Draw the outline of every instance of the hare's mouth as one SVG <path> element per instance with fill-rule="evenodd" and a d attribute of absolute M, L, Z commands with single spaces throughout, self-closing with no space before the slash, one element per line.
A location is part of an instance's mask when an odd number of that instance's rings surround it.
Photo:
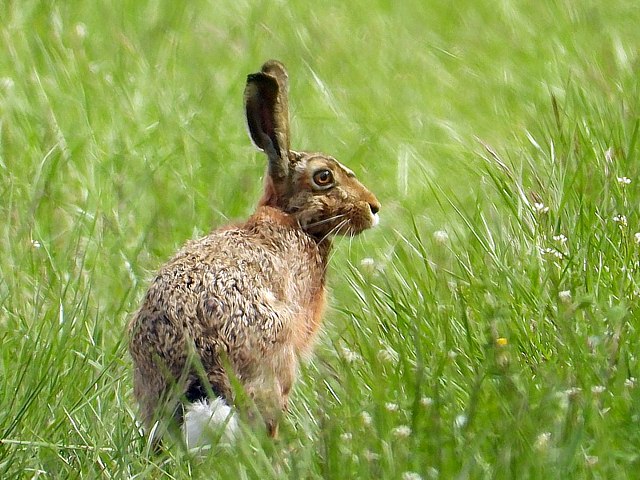
<path fill-rule="evenodd" d="M 305 219 L 299 218 L 300 226 L 308 233 L 315 236 L 332 236 L 336 235 L 353 236 L 360 234 L 363 231 L 375 227 L 379 224 L 379 215 L 368 209 L 358 209 L 323 218 Z"/>
<path fill-rule="evenodd" d="M 352 218 L 348 221 L 339 229 L 338 233 L 343 235 L 352 236 L 359 234 L 365 230 L 376 227 L 380 222 L 378 213 L 368 212 L 368 214 L 362 214 Z"/>

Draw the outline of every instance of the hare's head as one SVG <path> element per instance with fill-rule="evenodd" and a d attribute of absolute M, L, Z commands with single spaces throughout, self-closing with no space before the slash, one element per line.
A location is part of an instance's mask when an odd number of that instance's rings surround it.
<path fill-rule="evenodd" d="M 353 172 L 332 157 L 321 153 L 296 152 L 290 149 L 289 120 L 287 91 L 288 85 L 286 70 L 280 62 L 272 60 L 263 64 L 262 71 L 248 76 L 245 92 L 245 102 L 247 121 L 251 138 L 257 147 L 268 156 L 268 176 L 262 204 L 278 208 L 294 216 L 305 231 L 316 237 L 338 234 L 354 235 L 377 224 L 380 205 L 376 197 L 357 180 Z"/>

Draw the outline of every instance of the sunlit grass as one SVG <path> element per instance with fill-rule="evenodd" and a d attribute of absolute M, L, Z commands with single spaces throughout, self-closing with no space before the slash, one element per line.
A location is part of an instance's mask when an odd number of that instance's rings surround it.
<path fill-rule="evenodd" d="M 96 2 L 86 5 L 29 1 L 4 3 L 0 12 L 0 295 L 0 478 L 513 478 L 633 478 L 639 464 L 638 313 L 640 242 L 638 234 L 640 102 L 638 76 L 639 14 L 631 2 L 454 2 L 447 6 L 417 2 L 345 2 L 335 6 L 264 2 Z M 251 147 L 243 126 L 242 97 L 245 75 L 273 56 L 290 68 L 293 147 L 326 151 L 351 166 L 382 202 L 382 226 L 357 238 L 337 240 L 330 277 L 333 305 L 314 359 L 303 367 L 279 441 L 274 442 L 248 431 L 236 447 L 196 459 L 174 446 L 155 456 L 136 425 L 124 329 L 154 270 L 188 239 L 250 213 L 260 195 L 265 159 Z"/>

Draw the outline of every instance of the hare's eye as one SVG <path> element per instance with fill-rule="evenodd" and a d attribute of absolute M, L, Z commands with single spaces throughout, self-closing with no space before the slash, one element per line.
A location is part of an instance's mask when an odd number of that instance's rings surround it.
<path fill-rule="evenodd" d="M 332 185 L 334 180 L 331 171 L 326 169 L 323 169 L 318 171 L 313 174 L 313 181 L 317 187 L 324 188 L 328 187 Z"/>

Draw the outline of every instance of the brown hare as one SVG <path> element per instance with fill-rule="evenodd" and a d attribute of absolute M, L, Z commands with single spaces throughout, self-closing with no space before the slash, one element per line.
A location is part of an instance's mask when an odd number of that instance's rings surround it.
<path fill-rule="evenodd" d="M 237 380 L 263 417 L 270 435 L 276 436 L 279 416 L 286 408 L 300 358 L 310 353 L 319 330 L 325 305 L 325 278 L 333 234 L 354 235 L 377 224 L 380 205 L 376 197 L 357 180 L 353 172 L 328 155 L 290 150 L 287 72 L 280 62 L 272 60 L 265 63 L 260 72 L 248 76 L 244 97 L 247 121 L 251 140 L 268 156 L 268 171 L 263 195 L 254 214 L 246 222 L 223 227 L 200 239 L 188 242 L 155 276 L 139 309 L 129 325 L 129 348 L 134 366 L 134 391 L 147 432 L 172 417 L 181 425 L 189 448 L 200 444 L 203 430 L 221 424 L 227 438 L 232 437 L 238 423 L 229 406 L 234 404 L 233 379 Z"/>

